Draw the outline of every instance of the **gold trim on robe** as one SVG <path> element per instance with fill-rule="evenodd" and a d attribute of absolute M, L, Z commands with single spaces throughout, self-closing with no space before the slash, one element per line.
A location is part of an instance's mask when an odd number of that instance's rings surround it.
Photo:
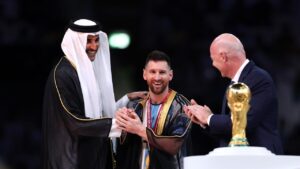
<path fill-rule="evenodd" d="M 159 119 L 158 123 L 157 130 L 157 135 L 161 135 L 163 131 L 164 126 L 169 110 L 172 103 L 175 97 L 177 92 L 173 91 L 175 90 L 170 90 L 170 92 L 169 97 L 168 97 L 166 102 L 164 103 L 163 108 L 160 115 L 158 121 Z"/>

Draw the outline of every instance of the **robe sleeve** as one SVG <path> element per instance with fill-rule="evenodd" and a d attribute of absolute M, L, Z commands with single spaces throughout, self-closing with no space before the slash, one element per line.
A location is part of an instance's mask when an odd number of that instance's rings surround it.
<path fill-rule="evenodd" d="M 129 99 L 127 95 L 125 95 L 117 101 L 116 104 L 117 110 L 119 108 L 126 107 L 129 101 Z"/>
<path fill-rule="evenodd" d="M 84 108 L 83 97 L 81 91 L 80 83 L 79 82 L 78 77 L 75 71 L 68 71 L 64 69 L 63 70 L 59 70 L 55 72 L 54 77 L 54 82 L 55 90 L 57 94 L 59 101 L 58 106 L 62 107 L 62 111 L 58 112 L 62 118 L 66 126 L 73 134 L 77 135 L 88 136 L 107 137 L 110 131 L 112 120 L 111 118 L 107 118 L 91 119 L 85 117 Z"/>
<path fill-rule="evenodd" d="M 109 137 L 114 137 L 112 138 L 116 137 L 120 137 L 121 135 L 122 130 L 118 128 L 118 124 L 116 123 L 116 119 L 112 119 L 112 123 L 109 135 Z"/>
<path fill-rule="evenodd" d="M 154 134 L 153 130 L 147 128 L 147 135 L 149 144 L 150 144 L 159 149 L 172 155 L 173 155 L 177 154 L 183 143 L 186 135 L 187 133 L 182 134 L 184 135 L 178 136 L 158 136 Z M 189 123 L 189 129 L 191 125 L 190 124 L 192 123 Z M 186 132 L 188 132 L 187 130 Z"/>
<path fill-rule="evenodd" d="M 173 155 L 177 154 L 181 147 L 187 134 L 189 134 L 192 124 L 190 120 L 183 111 L 182 107 L 184 106 L 181 104 L 188 104 L 188 102 L 183 103 L 183 100 L 179 100 L 182 98 L 180 96 L 175 104 L 174 102 L 173 108 L 171 108 L 166 122 L 165 125 L 163 133 L 160 136 L 155 134 L 153 130 L 149 128 L 147 128 L 147 136 L 149 144 L 159 149 L 172 155 Z"/>

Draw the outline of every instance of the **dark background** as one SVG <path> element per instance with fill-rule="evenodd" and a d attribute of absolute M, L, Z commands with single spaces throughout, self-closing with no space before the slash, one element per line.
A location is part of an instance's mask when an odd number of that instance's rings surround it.
<path fill-rule="evenodd" d="M 142 70 L 146 55 L 155 48 L 164 51 L 171 57 L 175 76 L 170 86 L 190 99 L 195 98 L 199 104 L 208 104 L 216 113 L 220 110 L 223 94 L 227 80 L 221 78 L 217 70 L 212 67 L 209 55 L 209 45 L 214 38 L 221 33 L 227 32 L 235 34 L 243 43 L 248 57 L 267 70 L 273 77 L 278 90 L 280 109 L 278 121 L 286 155 L 300 155 L 300 112 L 300 65 L 299 60 L 300 50 L 300 1 L 296 0 L 138 0 L 124 1 L 111 0 L 107 1 L 95 0 L 0 0 L 0 46 L 1 52 L 0 71 L 1 75 L 0 88 L 1 92 L 0 109 L 1 113 L 0 122 L 0 161 L 13 169 L 41 169 L 41 129 L 42 101 L 44 87 L 49 71 L 63 54 L 60 48 L 60 44 L 64 34 L 66 26 L 70 19 L 76 17 L 90 17 L 99 20 L 103 26 L 103 30 L 109 34 L 114 30 L 123 29 L 127 30 L 132 36 L 132 42 L 128 49 L 124 50 L 111 49 L 112 68 L 116 95 L 117 99 L 127 92 L 138 90 L 146 90 L 146 85 L 142 78 Z M 212 138 L 200 134 L 193 136 L 198 144 L 194 151 L 196 155 L 202 155 L 213 149 L 214 143 Z M 194 131 L 200 130 L 195 127 Z"/>

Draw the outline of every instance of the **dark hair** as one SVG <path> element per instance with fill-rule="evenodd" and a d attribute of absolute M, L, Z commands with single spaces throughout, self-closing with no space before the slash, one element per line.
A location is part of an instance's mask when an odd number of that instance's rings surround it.
<path fill-rule="evenodd" d="M 157 50 L 153 50 L 153 51 L 149 53 L 146 59 L 145 66 L 146 68 L 146 64 L 147 65 L 149 61 L 166 61 L 169 67 L 171 68 L 171 60 L 169 56 L 165 53 L 161 51 Z"/>

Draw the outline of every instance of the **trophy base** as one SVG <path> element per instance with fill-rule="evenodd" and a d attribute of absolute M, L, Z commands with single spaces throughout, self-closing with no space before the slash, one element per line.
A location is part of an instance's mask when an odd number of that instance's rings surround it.
<path fill-rule="evenodd" d="M 268 150 L 264 147 L 246 146 L 238 146 L 236 147 L 225 147 L 215 148 L 213 151 L 209 152 L 208 156 L 234 156 L 239 155 L 237 156 L 244 155 L 248 155 L 246 156 L 253 155 L 274 156 L 275 154 Z"/>
<path fill-rule="evenodd" d="M 247 138 L 237 138 L 239 137 L 235 138 L 233 137 L 230 142 L 228 146 L 231 147 L 236 147 L 245 146 L 249 146 L 249 144 L 247 140 Z"/>

